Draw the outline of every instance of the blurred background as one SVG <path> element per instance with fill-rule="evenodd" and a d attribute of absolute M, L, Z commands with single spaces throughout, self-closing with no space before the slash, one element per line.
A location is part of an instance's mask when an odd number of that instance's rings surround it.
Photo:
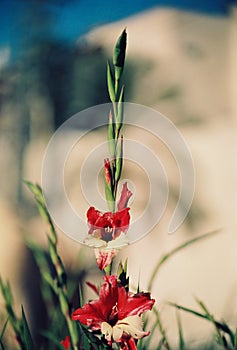
<path fill-rule="evenodd" d="M 33 331 L 37 335 L 37 329 L 43 321 L 34 316 L 42 306 L 39 291 L 38 272 L 31 255 L 24 242 L 26 235 L 44 246 L 46 228 L 38 215 L 32 197 L 22 183 L 23 178 L 40 183 L 42 159 L 49 140 L 55 129 L 74 114 L 86 108 L 109 101 L 106 85 L 106 61 L 112 56 L 114 44 L 125 26 L 128 33 L 127 59 L 124 80 L 126 87 L 126 102 L 133 102 L 151 107 L 164 114 L 180 129 L 191 151 L 196 170 L 196 191 L 192 208 L 182 227 L 172 236 L 167 233 L 168 224 L 177 200 L 179 189 L 178 171 L 172 158 L 160 143 L 146 135 L 128 130 L 128 136 L 142 140 L 163 159 L 170 183 L 170 193 L 168 205 L 161 222 L 145 239 L 125 249 L 121 256 L 129 257 L 129 272 L 135 285 L 140 274 L 140 286 L 146 290 L 149 277 L 159 257 L 185 240 L 216 229 L 221 229 L 219 234 L 180 253 L 164 267 L 156 281 L 152 291 L 159 304 L 168 333 L 175 345 L 177 338 L 173 328 L 175 314 L 165 303 L 168 299 L 194 308 L 194 295 L 204 300 L 217 318 L 223 317 L 236 326 L 237 293 L 237 246 L 236 219 L 237 171 L 236 157 L 237 143 L 236 131 L 237 123 L 237 2 L 224 0 L 209 1 L 183 0 L 139 0 L 132 2 L 100 0 L 55 0 L 9 1 L 1 0 L 0 5 L 0 168 L 0 274 L 12 284 L 17 305 L 26 304 Z M 60 233 L 60 250 L 71 276 L 76 280 L 90 274 L 92 278 L 101 278 L 96 271 L 92 250 L 82 247 Z M 182 314 L 186 338 L 195 345 L 210 333 L 208 324 Z M 78 174 L 80 159 L 75 158 L 69 171 L 70 192 L 80 186 Z M 137 211 L 143 204 L 144 174 L 138 173 L 135 178 L 137 195 L 134 201 Z M 95 140 L 104 140 L 104 131 L 91 136 Z M 123 177 L 128 178 L 133 172 L 128 166 Z M 87 150 L 90 138 L 80 146 Z M 80 126 L 84 129 L 92 127 L 89 122 Z M 92 258 L 85 260 L 79 256 Z"/>

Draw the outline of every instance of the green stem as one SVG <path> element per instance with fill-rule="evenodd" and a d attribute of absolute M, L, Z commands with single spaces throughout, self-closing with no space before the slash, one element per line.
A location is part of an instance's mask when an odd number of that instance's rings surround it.
<path fill-rule="evenodd" d="M 104 270 L 104 273 L 105 271 L 106 276 L 110 276 L 112 271 L 112 261 L 111 264 L 107 266 Z"/>

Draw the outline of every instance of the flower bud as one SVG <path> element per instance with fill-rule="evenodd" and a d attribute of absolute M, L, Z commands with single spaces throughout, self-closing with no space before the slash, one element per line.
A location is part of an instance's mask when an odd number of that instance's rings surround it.
<path fill-rule="evenodd" d="M 127 184 L 127 182 L 126 181 L 123 185 L 122 192 L 121 190 L 121 195 L 119 200 L 117 206 L 118 211 L 120 211 L 127 207 L 128 203 L 128 201 L 132 195 L 132 192 L 128 189 Z"/>
<path fill-rule="evenodd" d="M 122 74 L 124 66 L 126 49 L 127 37 L 126 29 L 124 29 L 122 33 L 118 39 L 114 49 L 113 58 L 113 63 L 115 67 L 115 79 L 118 80 L 119 80 Z"/>

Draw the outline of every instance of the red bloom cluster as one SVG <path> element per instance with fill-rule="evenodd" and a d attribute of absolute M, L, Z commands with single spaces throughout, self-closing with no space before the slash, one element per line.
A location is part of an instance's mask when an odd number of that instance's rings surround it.
<path fill-rule="evenodd" d="M 128 228 L 130 219 L 129 208 L 124 209 L 115 213 L 110 212 L 102 213 L 94 208 L 95 207 L 90 207 L 87 212 L 87 216 L 89 227 L 89 234 L 93 234 L 93 236 L 104 241 L 108 242 L 119 237 L 121 232 L 126 232 Z"/>
<path fill-rule="evenodd" d="M 104 284 L 100 287 L 99 300 L 91 301 L 72 313 L 72 319 L 78 321 L 87 326 L 93 331 L 101 331 L 110 346 L 114 342 L 119 342 L 122 350 L 135 350 L 137 340 L 149 334 L 149 332 L 143 331 L 143 324 L 140 316 L 144 312 L 151 309 L 155 301 L 154 299 L 151 299 L 150 293 L 135 293 L 127 292 L 125 288 L 118 282 L 116 276 L 104 276 Z"/>

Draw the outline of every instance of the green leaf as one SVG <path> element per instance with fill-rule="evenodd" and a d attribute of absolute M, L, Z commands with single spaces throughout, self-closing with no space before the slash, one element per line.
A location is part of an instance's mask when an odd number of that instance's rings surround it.
<path fill-rule="evenodd" d="M 1 341 L 3 337 L 8 323 L 9 319 L 7 319 L 4 324 L 0 335 L 0 339 Z"/>
<path fill-rule="evenodd" d="M 198 304 L 206 314 L 206 315 L 208 319 L 213 325 L 216 332 L 217 338 L 218 343 L 222 345 L 225 349 L 226 347 L 226 341 L 224 337 L 222 337 L 222 335 L 220 331 L 220 329 L 214 317 L 209 311 L 205 305 L 202 301 L 196 298 L 196 300 Z"/>
<path fill-rule="evenodd" d="M 237 350 L 237 328 L 236 328 L 234 336 L 234 349 Z"/>
<path fill-rule="evenodd" d="M 163 337 L 159 342 L 157 347 L 156 350 L 162 350 L 162 348 L 165 343 L 165 338 Z"/>
<path fill-rule="evenodd" d="M 207 320 L 208 321 L 214 322 L 216 327 L 222 331 L 228 334 L 230 338 L 232 344 L 234 344 L 234 335 L 233 333 L 229 327 L 225 322 L 221 322 L 217 321 L 212 318 L 210 318 L 210 315 L 200 313 L 200 312 L 194 310 L 180 305 L 175 303 L 169 302 L 168 304 L 176 308 L 192 314 L 199 317 Z"/>
<path fill-rule="evenodd" d="M 178 327 L 179 337 L 179 350 L 185 350 L 185 345 L 183 337 L 183 332 L 182 327 L 181 320 L 179 312 L 176 313 Z"/>
<path fill-rule="evenodd" d="M 41 216 L 46 222 L 49 226 L 50 227 L 51 239 L 56 245 L 57 241 L 57 235 L 53 222 L 47 209 L 46 203 L 43 194 L 41 187 L 37 184 L 34 184 L 28 181 L 25 180 L 23 181 L 34 195 L 36 203 L 38 207 L 39 212 Z"/>
<path fill-rule="evenodd" d="M 107 66 L 107 84 L 109 95 L 111 101 L 114 102 L 116 101 L 115 86 L 114 78 L 113 77 L 110 64 L 109 63 L 108 61 Z"/>
<path fill-rule="evenodd" d="M 0 336 L 0 350 L 5 350 L 5 348 L 2 341 L 3 337 L 5 333 L 6 328 L 8 323 L 8 319 L 7 319 L 3 326 Z"/>
<path fill-rule="evenodd" d="M 118 279 L 121 283 L 121 284 L 126 290 L 127 292 L 129 289 L 129 277 L 127 277 L 127 258 L 124 264 L 124 266 L 120 261 L 117 272 Z"/>
<path fill-rule="evenodd" d="M 206 238 L 212 237 L 214 235 L 220 231 L 221 230 L 216 230 L 211 232 L 210 232 L 200 236 L 194 238 L 183 243 L 166 254 L 161 257 L 154 269 L 149 281 L 148 286 L 148 290 L 151 290 L 155 279 L 160 269 L 165 262 L 174 255 L 180 251 L 193 244 Z"/>
<path fill-rule="evenodd" d="M 90 350 L 90 344 L 88 340 L 88 339 L 84 333 L 83 335 L 83 340 L 84 350 Z"/>
<path fill-rule="evenodd" d="M 78 286 L 79 300 L 79 307 L 82 307 L 84 303 L 83 300 L 83 296 L 82 289 L 81 285 Z"/>
<path fill-rule="evenodd" d="M 159 311 L 154 307 L 153 306 L 152 310 L 154 313 L 156 317 L 156 324 L 162 336 L 163 342 L 163 343 L 166 349 L 169 350 L 171 349 L 167 338 L 165 329 L 164 329 L 160 318 Z"/>
<path fill-rule="evenodd" d="M 5 350 L 5 348 L 1 340 L 0 341 L 0 350 Z"/>
<path fill-rule="evenodd" d="M 87 340 L 92 346 L 94 350 L 103 350 L 108 349 L 106 350 L 111 350 L 111 348 L 112 347 L 108 346 L 107 340 L 106 342 L 104 338 L 94 335 L 95 334 L 90 331 L 89 331 L 87 327 L 81 324 L 80 325 L 82 330 L 87 339 Z"/>
<path fill-rule="evenodd" d="M 23 337 L 26 348 L 26 350 L 33 350 L 34 348 L 34 346 L 30 331 L 28 325 L 25 315 L 24 310 L 22 305 L 22 319 L 23 333 Z"/>

